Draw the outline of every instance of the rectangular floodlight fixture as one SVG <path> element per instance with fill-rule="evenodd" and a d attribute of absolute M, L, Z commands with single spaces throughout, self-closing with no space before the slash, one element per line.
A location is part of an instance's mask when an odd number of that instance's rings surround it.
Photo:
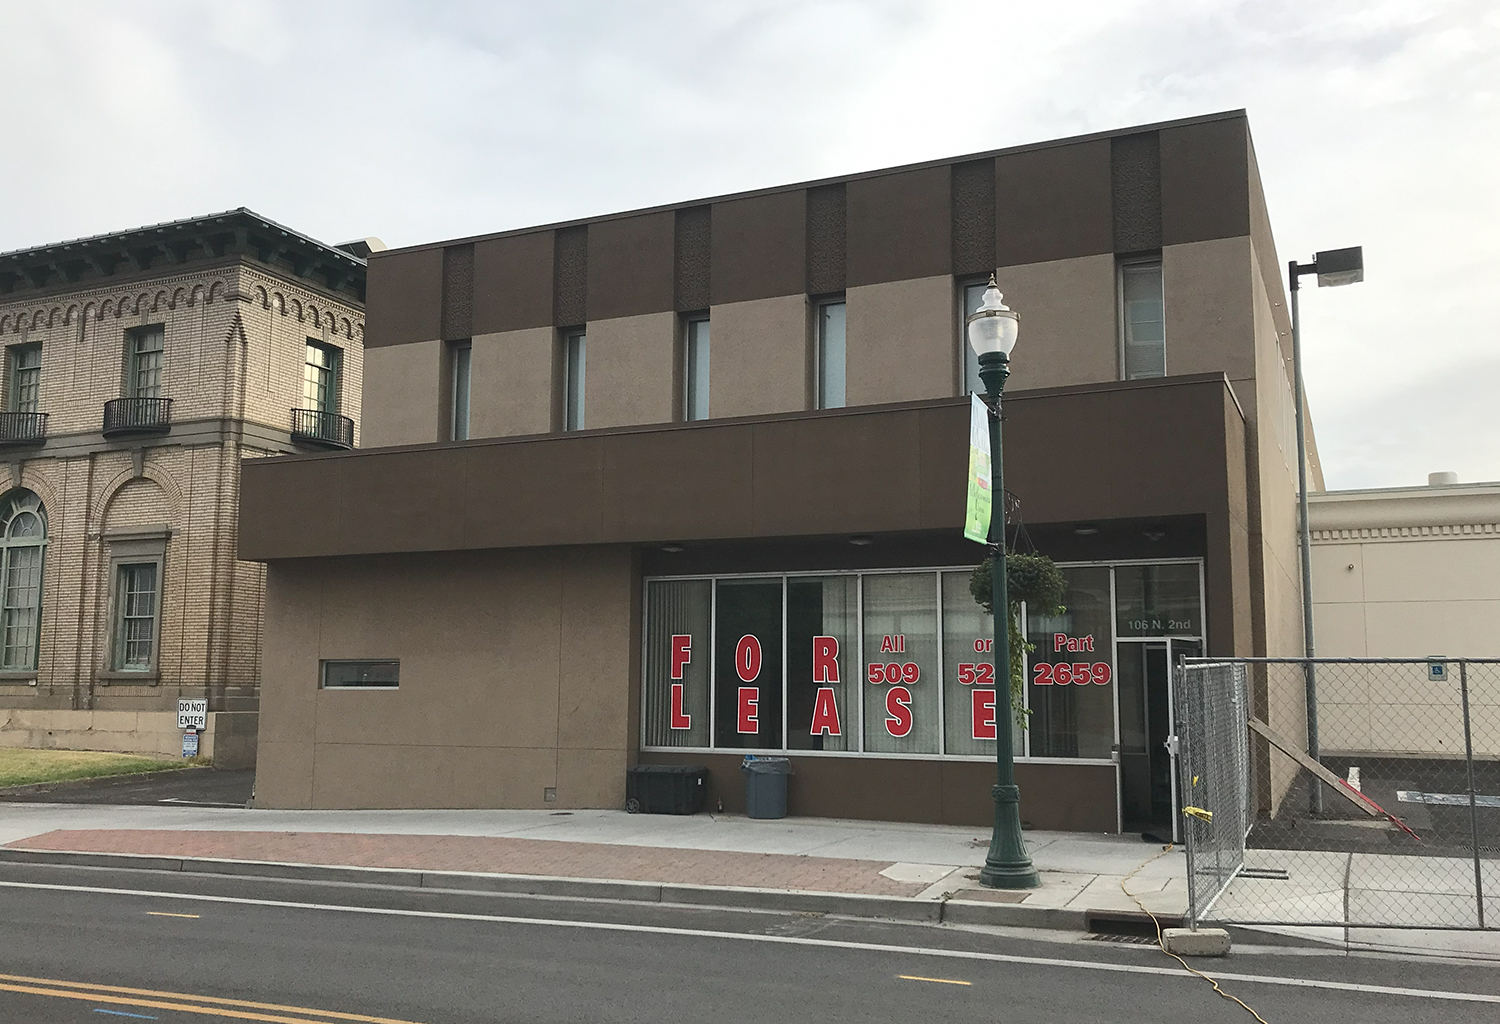
<path fill-rule="evenodd" d="M 1315 256 L 1315 264 L 1318 287 L 1332 287 L 1363 282 L 1362 246 L 1317 252 Z"/>

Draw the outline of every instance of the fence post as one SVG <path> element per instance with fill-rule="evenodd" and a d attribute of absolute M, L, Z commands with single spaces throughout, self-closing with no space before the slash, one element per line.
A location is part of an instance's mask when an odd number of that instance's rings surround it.
<path fill-rule="evenodd" d="M 1471 841 L 1474 863 L 1477 922 L 1480 929 L 1485 929 L 1485 919 L 1482 866 L 1477 815 L 1476 788 L 1475 784 L 1469 696 L 1467 681 L 1467 661 L 1459 661 L 1460 681 L 1464 728 L 1467 786 L 1471 823 Z"/>

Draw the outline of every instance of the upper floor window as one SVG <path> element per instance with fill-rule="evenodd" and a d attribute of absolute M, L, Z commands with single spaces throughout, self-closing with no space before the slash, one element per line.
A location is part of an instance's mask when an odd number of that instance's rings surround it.
<path fill-rule="evenodd" d="M 450 356 L 451 366 L 451 411 L 450 436 L 452 440 L 467 440 L 470 435 L 470 410 L 472 341 L 465 340 L 453 343 Z"/>
<path fill-rule="evenodd" d="M 0 671 L 30 671 L 36 668 L 42 589 L 43 557 L 47 539 L 47 519 L 45 509 L 37 495 L 27 490 L 15 490 L 0 505 Z"/>
<path fill-rule="evenodd" d="M 570 431 L 585 429 L 586 365 L 586 333 L 581 330 L 566 333 L 564 340 L 564 429 Z"/>
<path fill-rule="evenodd" d="M 689 421 L 707 419 L 709 414 L 710 378 L 709 374 L 710 358 L 710 322 L 708 316 L 697 316 L 686 319 L 684 353 L 685 360 L 684 371 L 685 390 L 684 395 L 684 418 Z"/>
<path fill-rule="evenodd" d="M 153 325 L 130 330 L 127 334 L 127 346 L 128 360 L 126 381 L 128 398 L 161 398 L 164 343 L 164 325 Z"/>
<path fill-rule="evenodd" d="M 961 314 L 958 326 L 958 339 L 964 367 L 963 386 L 963 394 L 976 393 L 982 394 L 986 391 L 979 375 L 978 356 L 968 342 L 967 333 L 967 318 L 979 309 L 983 300 L 983 294 L 989 282 L 985 279 L 960 283 Z"/>
<path fill-rule="evenodd" d="M 842 408 L 846 403 L 846 306 L 843 298 L 818 302 L 816 309 L 816 407 L 820 409 Z"/>
<path fill-rule="evenodd" d="M 1165 331 L 1162 266 L 1160 259 L 1122 262 L 1119 272 L 1122 362 L 1124 380 L 1130 380 L 1165 376 Z"/>
<path fill-rule="evenodd" d="M 9 383 L 8 402 L 9 412 L 34 413 L 38 411 L 39 389 L 41 366 L 41 346 L 37 344 L 11 346 L 8 351 L 9 359 Z"/>
<path fill-rule="evenodd" d="M 308 340 L 306 345 L 304 371 L 303 393 L 305 408 L 316 412 L 335 413 L 339 411 L 339 392 L 342 352 L 337 347 Z"/>

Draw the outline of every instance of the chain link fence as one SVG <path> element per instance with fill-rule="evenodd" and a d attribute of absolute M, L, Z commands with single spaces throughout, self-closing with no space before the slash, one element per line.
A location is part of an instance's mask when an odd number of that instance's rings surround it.
<path fill-rule="evenodd" d="M 1189 868 L 1189 914 L 1194 923 L 1396 929 L 1500 929 L 1500 659 L 1187 659 L 1174 668 L 1179 781 Z"/>

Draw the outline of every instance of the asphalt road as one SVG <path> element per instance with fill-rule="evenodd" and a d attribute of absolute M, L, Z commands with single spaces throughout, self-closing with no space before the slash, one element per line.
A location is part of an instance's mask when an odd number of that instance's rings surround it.
<path fill-rule="evenodd" d="M 635 1022 L 941 1021 L 1068 1022 L 1250 1021 L 1254 1018 L 1152 948 L 1085 940 L 1057 933 L 997 932 L 839 920 L 816 915 L 756 913 L 104 869 L 0 863 L 0 1022 L 164 1021 Z M 1500 1019 L 1500 972 L 1494 965 L 1290 951 L 1262 952 L 1199 963 L 1272 1023 L 1388 1019 L 1449 1024 Z"/>
<path fill-rule="evenodd" d="M 169 771 L 41 784 L 0 789 L 0 802 L 26 802 L 137 805 L 227 806 L 244 807 L 251 796 L 254 783 L 254 769 L 222 770 L 203 767 L 194 767 Z"/>

